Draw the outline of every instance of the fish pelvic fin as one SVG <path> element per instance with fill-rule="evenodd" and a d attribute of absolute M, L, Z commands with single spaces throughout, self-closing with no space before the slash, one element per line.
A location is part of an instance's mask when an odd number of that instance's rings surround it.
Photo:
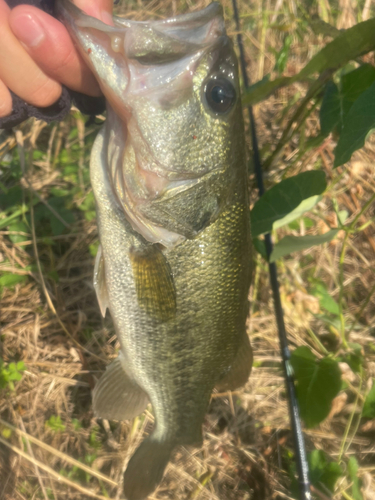
<path fill-rule="evenodd" d="M 93 282 L 102 316 L 105 317 L 107 308 L 109 303 L 107 288 L 105 278 L 105 270 L 103 254 L 101 245 L 99 245 L 97 254 L 95 262 L 94 273 L 94 278 Z"/>
<path fill-rule="evenodd" d="M 126 500 L 144 500 L 147 496 L 153 492 L 162 479 L 164 471 L 167 465 L 174 447 L 175 443 L 170 441 L 158 440 L 151 435 L 142 442 L 130 460 L 124 476 L 124 492 Z"/>
<path fill-rule="evenodd" d="M 112 420 L 126 420 L 134 418 L 144 410 L 149 402 L 149 398 L 143 390 L 125 371 L 123 354 L 121 354 L 111 363 L 107 366 L 106 370 L 95 387 L 93 393 L 93 407 L 95 416 L 101 418 Z"/>
<path fill-rule="evenodd" d="M 248 379 L 252 368 L 253 360 L 253 352 L 248 335 L 244 333 L 243 337 L 236 356 L 230 368 L 222 377 L 216 385 L 216 389 L 220 391 L 234 390 L 244 385 Z"/>

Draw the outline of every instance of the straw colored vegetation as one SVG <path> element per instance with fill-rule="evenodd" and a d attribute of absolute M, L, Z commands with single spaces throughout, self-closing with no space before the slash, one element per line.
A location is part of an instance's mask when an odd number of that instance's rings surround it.
<path fill-rule="evenodd" d="M 90 150 L 99 125 L 86 123 L 86 118 L 73 109 L 65 121 L 49 126 L 31 119 L 10 133 L 1 132 L 0 285 L 1 306 L 0 371 L 0 500 L 123 498 L 121 481 L 128 459 L 154 423 L 151 408 L 132 422 L 97 421 L 92 414 L 91 391 L 109 361 L 115 358 L 119 347 L 110 317 L 101 318 L 92 283 L 93 265 L 98 243 L 94 201 L 89 181 L 88 164 Z M 347 210 L 346 224 L 355 223 L 348 237 L 342 229 L 331 242 L 292 254 L 277 264 L 290 347 L 308 346 L 318 358 L 330 352 L 340 361 L 343 385 L 323 423 L 305 430 L 307 451 L 323 450 L 328 466 L 321 466 L 326 472 L 334 462 L 341 468 L 332 492 L 318 480 L 313 484 L 316 498 L 375 499 L 375 419 L 360 417 L 375 374 L 375 136 L 369 138 L 364 148 L 356 152 L 349 163 L 333 170 L 335 139 L 331 133 L 315 148 L 311 139 L 319 134 L 319 112 L 310 107 L 301 125 L 277 156 L 267 162 L 308 86 L 304 81 L 284 88 L 254 107 L 262 156 L 266 161 L 265 183 L 268 189 L 283 178 L 317 168 L 325 170 L 329 185 L 320 202 L 304 217 L 277 232 L 278 241 L 285 235 L 321 234 L 338 225 L 337 211 Z M 234 393 L 214 394 L 203 428 L 203 448 L 178 448 L 153 499 L 235 500 L 297 497 L 292 483 L 294 455 L 267 264 L 256 252 L 254 279 L 250 292 L 251 314 L 248 325 L 255 357 L 252 375 L 245 387 Z M 329 39 L 328 35 L 316 34 L 310 24 L 314 14 L 341 30 L 371 16 L 371 1 L 347 0 L 298 3 L 294 0 L 243 0 L 239 3 L 249 74 L 253 83 L 268 73 L 277 77 L 276 62 L 286 76 L 296 74 Z M 116 6 L 120 13 L 134 19 L 162 17 L 205 7 L 210 1 L 130 0 Z M 342 319 L 347 341 L 357 345 L 360 370 L 356 371 L 340 358 Z M 230 0 L 222 1 L 229 33 L 235 35 Z M 251 204 L 257 201 L 257 189 L 251 173 Z M 353 474 L 348 463 L 354 455 L 358 469 Z M 367 62 L 374 64 L 373 54 L 364 56 Z M 332 303 L 341 305 L 335 316 Z"/>

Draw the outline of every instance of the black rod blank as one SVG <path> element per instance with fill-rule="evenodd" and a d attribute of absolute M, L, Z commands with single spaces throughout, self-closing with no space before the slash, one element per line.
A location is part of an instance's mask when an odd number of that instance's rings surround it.
<path fill-rule="evenodd" d="M 298 402 L 295 388 L 293 372 L 290 362 L 290 356 L 279 287 L 276 264 L 269 262 L 269 272 L 274 302 L 274 307 L 278 330 L 280 346 L 288 396 L 290 418 L 295 447 L 296 463 L 298 478 L 300 500 L 310 500 L 311 496 L 308 465 L 302 429 Z M 254 164 L 255 173 L 260 197 L 265 193 L 264 187 L 261 162 L 257 138 L 255 122 L 252 107 L 247 106 L 250 122 Z M 232 0 L 235 21 L 237 33 L 237 39 L 240 55 L 240 65 L 245 89 L 248 89 L 250 85 L 247 72 L 242 37 L 240 31 L 240 26 L 238 9 L 236 0 Z M 273 248 L 273 244 L 271 234 L 267 233 L 264 238 L 268 259 L 270 256 Z"/>

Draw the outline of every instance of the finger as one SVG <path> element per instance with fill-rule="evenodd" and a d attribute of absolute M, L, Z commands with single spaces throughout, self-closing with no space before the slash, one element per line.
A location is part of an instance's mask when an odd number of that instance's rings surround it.
<path fill-rule="evenodd" d="M 23 44 L 31 57 L 44 73 L 54 80 L 74 90 L 93 96 L 101 95 L 100 89 L 93 75 L 76 50 L 66 29 L 59 21 L 33 6 L 22 5 L 13 9 L 8 20 L 13 32 Z M 39 39 L 35 34 L 39 30 L 44 36 Z"/>
<path fill-rule="evenodd" d="M 1 43 L 0 58 L 0 77 L 5 85 L 20 97 L 31 104 L 42 107 L 51 105 L 58 99 L 61 93 L 61 85 L 47 76 L 30 57 L 10 28 L 8 20 L 10 10 L 3 0 L 0 0 L 0 39 Z M 36 30 L 34 32 L 34 43 L 40 41 L 44 35 Z"/>
<path fill-rule="evenodd" d="M 12 98 L 10 93 L 8 89 L 4 83 L 0 80 L 0 118 L 2 118 L 9 115 L 12 111 Z"/>

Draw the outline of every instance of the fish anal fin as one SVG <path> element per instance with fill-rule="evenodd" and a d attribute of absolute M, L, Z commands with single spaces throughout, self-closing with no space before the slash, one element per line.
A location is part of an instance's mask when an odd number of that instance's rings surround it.
<path fill-rule="evenodd" d="M 230 368 L 223 376 L 216 385 L 216 389 L 220 391 L 234 390 L 240 387 L 246 383 L 249 377 L 252 368 L 253 358 L 253 354 L 249 338 L 247 334 L 244 334 L 243 339 L 240 345 L 236 356 Z"/>
<path fill-rule="evenodd" d="M 99 245 L 94 268 L 94 277 L 93 282 L 102 316 L 105 317 L 107 308 L 109 303 L 107 288 L 105 278 L 105 269 L 104 258 L 102 253 L 102 249 L 101 245 Z"/>
<path fill-rule="evenodd" d="M 164 255 L 158 245 L 148 245 L 144 250 L 131 249 L 130 256 L 136 288 L 138 303 L 147 313 L 151 317 L 160 321 L 165 322 L 175 317 L 176 311 L 176 294 L 173 279 L 169 265 Z"/>
<path fill-rule="evenodd" d="M 136 382 L 129 377 L 124 368 L 122 355 L 120 354 L 113 362 L 108 365 L 105 372 L 96 385 L 93 392 L 93 406 L 95 417 L 104 418 L 110 420 L 127 420 L 132 419 L 141 413 L 146 407 L 150 400 L 147 395 Z"/>

